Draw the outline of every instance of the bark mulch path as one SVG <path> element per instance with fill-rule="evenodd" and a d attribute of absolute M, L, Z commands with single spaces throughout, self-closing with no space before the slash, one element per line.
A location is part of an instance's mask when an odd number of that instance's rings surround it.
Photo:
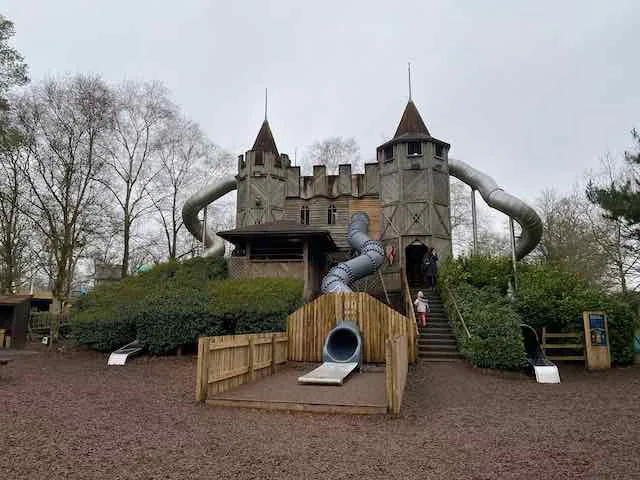
<path fill-rule="evenodd" d="M 578 366 L 561 367 L 562 385 L 537 385 L 533 380 L 517 375 L 484 375 L 465 364 L 421 364 L 411 368 L 402 414 L 397 418 L 382 416 L 336 416 L 211 407 L 194 403 L 195 361 L 191 358 L 137 358 L 124 368 L 106 367 L 106 356 L 90 352 L 76 352 L 64 354 L 48 353 L 21 357 L 0 372 L 0 479 L 212 479 L 216 478 L 351 479 L 640 479 L 640 367 L 614 369 L 608 372 L 588 373 Z"/>

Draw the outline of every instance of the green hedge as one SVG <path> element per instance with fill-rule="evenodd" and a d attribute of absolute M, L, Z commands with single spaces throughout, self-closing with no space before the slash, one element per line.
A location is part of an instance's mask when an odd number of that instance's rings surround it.
<path fill-rule="evenodd" d="M 218 335 L 272 331 L 280 331 L 286 329 L 286 317 L 302 304 L 303 283 L 297 280 L 285 279 L 257 279 L 255 280 L 230 280 L 209 282 L 207 289 L 177 288 L 149 298 L 139 316 L 137 324 L 139 340 L 148 347 L 151 352 L 160 353 L 170 352 L 184 345 L 193 344 L 199 335 Z"/>
<path fill-rule="evenodd" d="M 226 276 L 226 262 L 222 259 L 194 259 L 180 264 L 172 263 L 162 264 L 147 272 L 95 289 L 76 303 L 70 324 L 71 335 L 77 343 L 102 351 L 110 351 L 137 338 L 153 353 L 166 353 L 196 342 L 197 336 L 284 330 L 287 315 L 302 305 L 303 285 L 302 281 L 287 279 L 221 280 Z"/>
<path fill-rule="evenodd" d="M 500 291 L 492 288 L 482 289 L 463 283 L 450 290 L 455 300 L 456 304 L 471 334 L 471 338 L 468 337 L 453 305 L 454 300 L 449 294 L 447 289 L 442 295 L 454 325 L 460 349 L 471 361 L 476 366 L 486 368 L 495 368 L 513 370 L 522 368 L 526 362 L 526 357 L 520 325 L 520 317 L 513 307 Z"/>
<path fill-rule="evenodd" d="M 513 317 L 539 330 L 543 327 L 561 331 L 582 330 L 582 312 L 586 310 L 604 310 L 608 313 L 611 354 L 613 361 L 618 364 L 627 364 L 633 360 L 633 342 L 634 318 L 631 306 L 625 299 L 601 290 L 560 265 L 520 263 L 518 275 L 518 290 L 512 303 L 502 299 L 511 273 L 510 259 L 475 256 L 444 261 L 439 274 L 439 283 L 453 289 L 459 303 L 463 303 L 472 317 L 484 318 L 482 325 L 492 324 L 487 318 L 488 313 L 481 313 L 488 308 L 496 308 L 502 302 L 509 304 L 508 323 L 514 323 Z M 494 335 L 465 347 L 471 358 L 479 357 L 475 362 L 492 355 L 494 364 L 503 363 L 498 355 L 489 352 L 501 349 L 499 336 Z M 511 341 L 518 336 L 508 335 L 505 354 L 510 359 L 513 352 Z M 459 341 L 466 342 L 463 336 L 458 332 Z M 515 364 L 511 359 L 506 364 Z M 442 295 L 446 297 L 446 288 Z"/>
<path fill-rule="evenodd" d="M 100 286 L 94 289 L 74 302 L 69 328 L 71 338 L 78 344 L 102 351 L 110 351 L 136 339 L 138 335 L 138 323 L 143 312 L 147 310 L 149 302 L 166 292 L 174 291 L 180 288 L 189 288 L 195 291 L 206 291 L 209 280 L 226 277 L 227 271 L 226 260 L 218 258 L 194 258 L 181 263 L 171 262 L 159 265 L 149 271 L 131 276 L 117 282 Z"/>

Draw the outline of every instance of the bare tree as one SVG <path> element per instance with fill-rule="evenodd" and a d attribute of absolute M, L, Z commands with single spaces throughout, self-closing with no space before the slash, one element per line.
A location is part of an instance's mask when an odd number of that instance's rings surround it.
<path fill-rule="evenodd" d="M 338 165 L 345 164 L 351 164 L 354 171 L 363 169 L 358 145 L 354 137 L 346 138 L 339 137 L 330 137 L 314 143 L 307 148 L 304 157 L 303 163 L 308 168 L 314 165 L 326 165 L 328 174 L 338 174 Z"/>
<path fill-rule="evenodd" d="M 157 151 L 160 169 L 153 181 L 153 188 L 149 190 L 149 196 L 156 210 L 156 217 L 161 227 L 166 244 L 168 259 L 178 259 L 192 250 L 184 251 L 184 243 L 190 240 L 184 235 L 181 209 L 188 196 L 204 185 L 220 175 L 230 171 L 233 163 L 230 156 L 206 139 L 198 125 L 184 119 L 177 118 L 168 123 Z"/>
<path fill-rule="evenodd" d="M 27 202 L 25 184 L 23 176 L 24 166 L 28 159 L 28 152 L 21 146 L 19 138 L 14 138 L 9 141 L 0 144 L 0 293 L 14 294 L 22 284 L 26 272 L 29 268 L 29 237 L 30 225 L 24 211 Z M 13 132 L 16 137 L 18 132 Z"/>
<path fill-rule="evenodd" d="M 65 80 L 49 80 L 28 90 L 16 103 L 18 124 L 24 135 L 29 152 L 29 159 L 23 173 L 31 195 L 28 213 L 34 225 L 40 232 L 51 254 L 53 267 L 53 282 L 54 309 L 59 308 L 60 302 L 68 295 L 70 282 L 79 254 L 88 243 L 93 232 L 95 223 L 100 221 L 102 192 L 96 180 L 104 166 L 99 149 L 106 131 L 110 128 L 109 113 L 112 108 L 110 90 L 99 78 L 79 75 Z"/>
<path fill-rule="evenodd" d="M 568 269 L 579 274 L 591 282 L 598 283 L 602 282 L 602 272 L 608 267 L 600 244 L 596 241 L 588 214 L 589 206 L 587 200 L 583 194 L 579 193 L 576 186 L 573 192 L 562 195 L 552 189 L 544 190 L 538 200 L 538 211 L 543 223 L 543 234 L 537 249 L 538 254 L 547 262 L 563 263 Z"/>
<path fill-rule="evenodd" d="M 124 82 L 115 91 L 114 111 L 112 136 L 105 138 L 106 170 L 102 182 L 111 193 L 116 201 L 121 218 L 122 252 L 121 262 L 123 278 L 129 271 L 131 239 L 132 229 L 137 220 L 150 211 L 151 205 L 146 191 L 158 171 L 158 166 L 154 156 L 156 148 L 161 144 L 160 136 L 164 131 L 166 121 L 174 115 L 174 107 L 169 100 L 166 88 L 157 82 L 142 83 Z"/>

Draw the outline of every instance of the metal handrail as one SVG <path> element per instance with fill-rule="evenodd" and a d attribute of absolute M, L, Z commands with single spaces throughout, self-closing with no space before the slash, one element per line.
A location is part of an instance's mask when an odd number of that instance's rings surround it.
<path fill-rule="evenodd" d="M 457 314 L 461 321 L 464 328 L 469 339 L 471 338 L 471 335 L 462 315 L 459 310 L 455 297 L 450 289 L 446 284 L 445 287 L 447 290 L 453 301 L 453 304 Z"/>

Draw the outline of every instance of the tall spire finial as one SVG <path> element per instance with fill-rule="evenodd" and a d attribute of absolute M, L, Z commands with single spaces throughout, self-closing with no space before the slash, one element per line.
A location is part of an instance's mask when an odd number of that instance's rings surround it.
<path fill-rule="evenodd" d="M 268 94 L 267 88 L 265 88 L 265 121 L 267 121 L 267 118 Z"/>
<path fill-rule="evenodd" d="M 413 100 L 412 99 L 412 95 L 411 76 L 411 64 L 412 63 L 408 62 L 408 78 L 409 96 L 409 101 Z"/>

